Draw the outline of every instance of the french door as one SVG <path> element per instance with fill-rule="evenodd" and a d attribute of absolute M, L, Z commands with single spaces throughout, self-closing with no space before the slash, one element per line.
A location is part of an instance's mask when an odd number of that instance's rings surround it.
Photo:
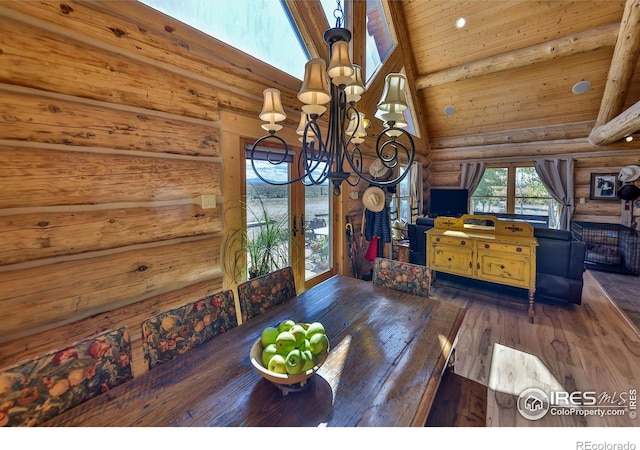
<path fill-rule="evenodd" d="M 331 276 L 334 272 L 333 267 L 332 205 L 333 201 L 329 184 L 313 186 L 306 186 L 299 182 L 288 185 L 272 185 L 265 182 L 256 175 L 253 166 L 267 179 L 281 183 L 297 176 L 293 158 L 288 164 L 274 165 L 268 161 L 266 152 L 254 152 L 254 165 L 247 151 L 246 168 L 246 222 L 248 239 L 258 239 L 260 234 L 276 239 L 276 229 L 284 223 L 287 228 L 286 238 L 283 237 L 272 253 L 273 259 L 280 265 L 291 265 L 294 271 L 297 287 L 300 292 Z M 248 272 L 252 266 L 251 255 L 247 254 Z M 266 231 L 271 226 L 272 233 Z M 267 149 L 272 152 L 278 150 Z"/>

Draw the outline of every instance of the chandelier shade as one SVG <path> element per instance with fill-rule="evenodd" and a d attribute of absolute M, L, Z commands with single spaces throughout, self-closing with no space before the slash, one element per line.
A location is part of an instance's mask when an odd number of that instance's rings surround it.
<path fill-rule="evenodd" d="M 362 80 L 362 70 L 360 65 L 354 64 L 353 65 L 354 72 L 351 78 L 351 82 L 345 87 L 345 92 L 348 103 L 354 102 L 355 103 L 361 99 L 361 95 L 365 92 L 365 88 L 364 84 Z"/>
<path fill-rule="evenodd" d="M 331 47 L 331 59 L 330 64 L 327 70 L 327 74 L 331 79 L 333 84 L 337 86 L 346 85 L 351 83 L 354 70 L 350 60 L 348 43 L 344 41 L 336 41 Z"/>
<path fill-rule="evenodd" d="M 395 186 L 407 176 L 409 170 L 395 171 L 397 176 L 381 181 L 363 169 L 363 146 L 370 121 L 355 105 L 366 91 L 360 66 L 353 63 L 348 51 L 352 32 L 342 27 L 343 12 L 339 0 L 335 12 L 336 26 L 324 32 L 324 39 L 329 48 L 329 66 L 322 58 L 314 58 L 306 63 L 304 78 L 297 97 L 302 104 L 302 112 L 296 132 L 302 147 L 297 152 L 289 148 L 286 142 L 275 133 L 283 127 L 275 123 L 287 118 L 281 103 L 279 90 L 270 88 L 264 90 L 264 105 L 259 117 L 267 123 L 261 126 L 270 133 L 255 141 L 249 154 L 254 172 L 264 182 L 275 185 L 291 184 L 298 181 L 306 185 L 318 185 L 332 182 L 335 195 L 340 195 L 340 185 L 345 181 L 353 187 L 363 180 L 378 187 Z M 375 116 L 383 122 L 385 128 L 377 137 L 373 158 L 380 161 L 385 170 L 392 170 L 402 163 L 409 167 L 415 158 L 415 146 L 411 136 L 405 129 L 407 125 L 403 112 L 408 109 L 406 93 L 407 78 L 401 73 L 392 73 L 386 76 L 383 93 L 377 105 Z M 258 170 L 255 163 L 257 155 L 274 165 L 296 161 L 298 175 L 284 182 L 270 179 Z M 268 146 L 257 149 L 264 141 L 276 140 L 281 151 L 271 151 Z M 326 119 L 327 126 L 321 128 L 319 121 Z"/>
<path fill-rule="evenodd" d="M 262 128 L 268 131 L 273 130 L 277 131 L 281 129 L 282 125 L 276 125 L 276 123 L 286 119 L 286 115 L 281 101 L 280 90 L 272 88 L 268 88 L 263 91 L 264 102 L 262 110 L 259 116 L 260 119 L 268 123 L 262 126 Z"/>
<path fill-rule="evenodd" d="M 315 58 L 306 63 L 303 83 L 297 97 L 301 102 L 305 104 L 301 109 L 308 114 L 323 114 L 326 110 L 325 104 L 329 103 L 331 99 L 331 95 L 330 88 L 327 76 L 326 63 L 323 59 Z"/>

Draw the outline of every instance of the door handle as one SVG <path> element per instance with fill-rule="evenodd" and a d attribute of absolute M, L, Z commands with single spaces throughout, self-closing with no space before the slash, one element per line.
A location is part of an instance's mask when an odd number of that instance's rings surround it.
<path fill-rule="evenodd" d="M 293 219 L 293 226 L 291 230 L 293 237 L 296 237 L 298 231 L 297 226 L 296 220 L 296 216 L 294 214 Z"/>

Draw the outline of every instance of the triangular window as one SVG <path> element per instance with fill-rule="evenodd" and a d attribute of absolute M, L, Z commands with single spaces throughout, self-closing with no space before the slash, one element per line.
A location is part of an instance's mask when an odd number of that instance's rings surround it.
<path fill-rule="evenodd" d="M 223 1 L 201 0 L 178 1 L 174 0 L 138 0 L 143 3 L 188 25 L 236 48 L 299 79 L 303 77 L 305 64 L 310 58 L 296 27 L 283 0 L 243 0 Z M 286 50 L 282 47 L 285 42 Z M 284 22 L 290 26 L 283 26 Z"/>

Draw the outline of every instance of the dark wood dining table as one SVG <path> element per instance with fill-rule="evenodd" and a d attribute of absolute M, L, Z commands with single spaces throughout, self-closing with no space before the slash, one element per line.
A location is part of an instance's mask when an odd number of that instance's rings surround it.
<path fill-rule="evenodd" d="M 449 361 L 465 313 L 464 309 L 433 299 L 418 297 L 349 277 L 336 275 L 261 315 L 168 362 L 74 408 L 46 422 L 45 426 L 341 426 L 424 426 L 443 373 Z M 250 363 L 249 350 L 266 326 L 278 324 L 289 317 L 297 322 L 322 322 L 332 347 L 328 357 L 318 372 L 311 377 L 303 390 L 286 394 L 261 376 Z"/>

